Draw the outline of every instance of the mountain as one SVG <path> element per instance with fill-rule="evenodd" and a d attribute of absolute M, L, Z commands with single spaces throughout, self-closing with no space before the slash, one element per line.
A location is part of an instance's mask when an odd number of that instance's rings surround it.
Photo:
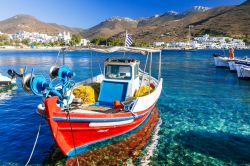
<path fill-rule="evenodd" d="M 97 36 L 99 36 L 107 38 L 115 35 L 119 33 L 123 32 L 127 30 L 135 29 L 137 27 L 138 21 L 130 18 L 124 17 L 113 17 L 93 27 L 82 32 L 82 35 L 86 38 L 92 39 L 93 38 Z"/>
<path fill-rule="evenodd" d="M 179 19 L 183 17 L 183 15 L 178 13 L 179 12 L 173 11 L 169 11 L 165 13 L 160 15 L 155 15 L 155 16 L 143 19 L 138 22 L 138 27 L 149 27 L 156 26 L 156 27 L 160 25 L 163 22 L 165 22 Z"/>
<path fill-rule="evenodd" d="M 15 33 L 19 31 L 38 32 L 43 33 L 52 34 L 65 31 L 68 31 L 72 33 L 78 33 L 82 31 L 82 29 L 78 28 L 73 28 L 53 23 L 47 23 L 40 21 L 34 17 L 29 15 L 20 14 L 7 19 L 2 21 L 0 21 L 0 31 L 6 33 Z"/>
<path fill-rule="evenodd" d="M 95 26 L 88 29 L 74 28 L 56 24 L 42 22 L 31 16 L 25 15 L 18 15 L 0 22 L 0 31 L 8 33 L 14 33 L 21 30 L 33 32 L 38 32 L 51 34 L 57 32 L 68 31 L 72 33 L 80 33 L 85 38 L 93 39 L 98 36 L 108 38 L 114 36 L 119 36 L 124 35 L 125 31 L 128 30 L 136 41 L 152 42 L 157 41 L 174 41 L 187 40 L 188 30 L 189 25 L 192 25 L 191 32 L 193 36 L 198 36 L 206 34 L 221 36 L 221 35 L 235 37 L 245 37 L 246 35 L 250 35 L 250 0 L 248 0 L 241 4 L 236 6 L 222 6 L 214 8 L 210 8 L 201 6 L 196 6 L 184 12 L 180 13 L 173 11 L 168 11 L 162 14 L 157 14 L 151 17 L 145 18 L 133 19 L 125 17 L 113 17 L 102 22 Z"/>
<path fill-rule="evenodd" d="M 217 35 L 224 35 L 236 37 L 241 37 L 245 35 L 250 34 L 250 5 L 249 0 L 248 3 L 245 3 L 241 5 L 230 7 L 227 8 L 229 9 L 224 11 L 217 13 L 219 14 L 211 14 L 206 17 L 199 20 L 191 23 L 195 28 L 194 27 L 195 32 L 200 33 L 211 33 Z"/>
<path fill-rule="evenodd" d="M 181 19 L 189 15 L 200 13 L 202 13 L 208 10 L 209 10 L 209 8 L 200 6 L 194 6 L 193 8 L 183 13 L 179 13 L 175 11 L 172 10 L 162 14 L 157 14 L 151 17 L 147 18 L 142 18 L 134 20 L 129 18 L 123 17 L 114 17 L 103 22 L 89 29 L 88 29 L 82 33 L 83 36 L 91 39 L 97 36 L 99 36 L 107 38 L 112 36 L 116 36 L 122 33 L 126 30 L 136 34 L 140 33 L 140 31 L 145 31 L 157 29 L 157 28 L 162 27 L 162 24 L 164 24 L 170 21 L 176 21 Z M 145 33 L 145 35 L 151 36 L 150 33 Z"/>
<path fill-rule="evenodd" d="M 243 4 L 243 5 L 247 5 L 248 4 L 249 5 L 250 4 L 250 0 L 246 0 Z"/>
<path fill-rule="evenodd" d="M 200 13 L 205 12 L 210 9 L 209 7 L 199 6 L 193 6 L 193 7 L 185 12 L 186 14 L 193 13 Z"/>
<path fill-rule="evenodd" d="M 187 41 L 188 29 L 189 25 L 193 25 L 191 29 L 192 36 L 197 36 L 207 34 L 219 36 L 217 35 L 221 35 L 235 37 L 243 37 L 250 34 L 250 4 L 249 0 L 241 5 L 233 6 L 223 6 L 210 9 L 206 8 L 202 8 L 198 7 L 194 8 L 196 12 L 193 10 L 188 12 L 177 15 L 180 18 L 164 19 L 159 19 L 160 17 L 151 21 L 149 24 L 138 27 L 133 32 L 135 40 L 149 41 L 147 42 L 160 41 L 176 41 L 186 39 Z M 154 25 L 157 24 L 157 26 Z"/>

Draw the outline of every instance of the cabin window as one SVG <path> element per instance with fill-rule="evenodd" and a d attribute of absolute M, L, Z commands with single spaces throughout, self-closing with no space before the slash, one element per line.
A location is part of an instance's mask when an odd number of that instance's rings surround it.
<path fill-rule="evenodd" d="M 119 65 L 107 65 L 105 69 L 105 77 L 111 79 L 131 79 L 131 66 Z"/>

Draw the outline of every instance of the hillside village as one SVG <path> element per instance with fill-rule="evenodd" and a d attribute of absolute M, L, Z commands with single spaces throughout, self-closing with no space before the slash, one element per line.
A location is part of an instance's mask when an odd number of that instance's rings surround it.
<path fill-rule="evenodd" d="M 2 44 L 0 40 L 0 45 L 1 47 L 5 46 L 5 48 L 21 47 L 25 47 L 30 46 L 34 48 L 38 46 L 36 45 L 50 46 L 54 46 L 56 42 L 57 43 L 63 43 L 63 45 L 70 45 L 70 43 L 72 39 L 72 34 L 69 32 L 61 32 L 57 33 L 54 35 L 50 35 L 43 33 L 35 32 L 31 32 L 21 31 L 13 34 L 9 34 L 0 32 L 0 36 L 2 36 L 2 39 L 0 38 L 2 41 Z M 80 41 L 74 45 L 78 46 L 86 46 L 88 45 L 90 41 L 86 39 L 80 39 Z M 14 41 L 15 42 L 10 42 L 10 41 Z"/>
<path fill-rule="evenodd" d="M 230 48 L 239 49 L 246 49 L 250 47 L 246 45 L 246 43 L 241 39 L 234 39 L 230 37 L 213 37 L 207 34 L 206 35 L 198 37 L 194 37 L 193 40 L 185 42 L 155 42 L 152 44 L 156 47 L 163 47 L 169 49 L 184 49 L 188 47 L 190 47 L 193 49 L 226 49 Z"/>

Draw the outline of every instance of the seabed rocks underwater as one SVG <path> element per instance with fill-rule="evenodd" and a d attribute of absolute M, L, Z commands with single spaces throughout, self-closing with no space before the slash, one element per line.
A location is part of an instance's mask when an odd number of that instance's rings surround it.
<path fill-rule="evenodd" d="M 141 158 L 145 155 L 147 150 L 145 150 L 146 145 L 148 145 L 152 136 L 152 133 L 159 120 L 159 114 L 158 109 L 159 108 L 155 107 L 150 117 L 143 127 L 131 135 L 126 138 L 103 147 L 100 147 L 82 154 L 78 155 L 67 160 L 66 158 L 60 151 L 57 147 L 53 147 L 50 156 L 45 159 L 44 165 L 62 165 L 73 166 L 77 165 L 77 161 L 81 166 L 96 165 L 140 165 Z"/>

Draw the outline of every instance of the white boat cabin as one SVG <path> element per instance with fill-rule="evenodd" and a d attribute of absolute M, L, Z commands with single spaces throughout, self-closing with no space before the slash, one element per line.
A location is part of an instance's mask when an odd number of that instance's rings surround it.
<path fill-rule="evenodd" d="M 139 74 L 139 66 L 140 62 L 138 60 L 130 58 L 109 58 L 105 61 L 104 68 L 104 78 L 101 84 L 100 92 L 97 105 L 106 105 L 108 106 L 112 105 L 115 100 L 122 102 L 129 98 L 133 97 L 136 89 L 138 89 L 140 85 Z"/>

